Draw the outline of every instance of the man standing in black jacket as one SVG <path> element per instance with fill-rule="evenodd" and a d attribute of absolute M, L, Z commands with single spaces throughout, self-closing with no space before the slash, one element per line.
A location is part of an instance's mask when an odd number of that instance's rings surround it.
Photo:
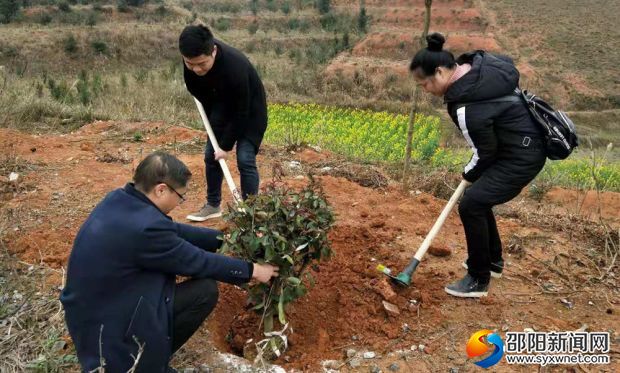
<path fill-rule="evenodd" d="M 184 63 L 184 78 L 188 91 L 202 103 L 221 150 L 215 153 L 211 140 L 207 142 L 205 156 L 207 191 L 207 202 L 199 211 L 186 217 L 193 221 L 203 221 L 221 216 L 221 195 L 223 172 L 218 162 L 219 159 L 227 159 L 229 153 L 236 144 L 237 162 L 241 180 L 241 189 L 243 198 L 258 192 L 259 180 L 256 158 L 267 124 L 267 110 L 265 90 L 256 70 L 245 56 L 238 50 L 214 38 L 212 32 L 204 25 L 195 25 L 185 27 L 179 38 L 179 47 Z"/>

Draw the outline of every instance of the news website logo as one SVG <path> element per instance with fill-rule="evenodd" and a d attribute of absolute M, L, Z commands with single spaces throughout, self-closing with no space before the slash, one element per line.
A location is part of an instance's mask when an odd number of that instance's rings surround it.
<path fill-rule="evenodd" d="M 498 363 L 504 355 L 504 344 L 500 336 L 490 330 L 481 330 L 472 334 L 467 343 L 466 347 L 466 351 L 469 358 L 472 358 L 487 355 L 492 348 L 491 354 L 479 361 L 473 363 L 483 368 L 488 368 Z"/>

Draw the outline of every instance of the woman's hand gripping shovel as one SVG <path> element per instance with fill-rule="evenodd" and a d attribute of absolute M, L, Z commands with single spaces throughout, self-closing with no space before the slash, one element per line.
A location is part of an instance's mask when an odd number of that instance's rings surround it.
<path fill-rule="evenodd" d="M 377 265 L 377 270 L 389 277 L 395 283 L 402 286 L 409 286 L 411 283 L 412 276 L 429 247 L 432 241 L 439 231 L 453 207 L 463 193 L 465 189 L 470 183 L 463 179 L 455 191 L 427 236 L 417 251 L 414 257 L 403 271 L 396 276 L 392 275 L 390 269 L 381 264 Z"/>
<path fill-rule="evenodd" d="M 236 206 L 242 201 L 242 196 L 239 190 L 237 189 L 231 174 L 224 159 L 219 159 L 218 161 L 222 169 L 225 179 L 233 197 Z M 208 137 L 211 142 L 215 152 L 217 152 L 221 150 L 218 143 L 211 126 L 203 107 L 200 101 L 193 97 L 199 112 L 208 135 Z"/>

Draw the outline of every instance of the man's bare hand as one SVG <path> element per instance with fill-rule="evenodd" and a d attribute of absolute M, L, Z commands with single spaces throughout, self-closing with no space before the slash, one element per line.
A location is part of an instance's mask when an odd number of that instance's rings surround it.
<path fill-rule="evenodd" d="M 279 268 L 275 266 L 268 264 L 263 264 L 253 263 L 253 275 L 252 277 L 262 283 L 266 283 L 273 277 L 277 277 L 279 274 Z"/>
<path fill-rule="evenodd" d="M 215 160 L 219 160 L 222 159 L 226 160 L 228 156 L 228 152 L 221 150 L 219 150 L 214 152 Z"/>

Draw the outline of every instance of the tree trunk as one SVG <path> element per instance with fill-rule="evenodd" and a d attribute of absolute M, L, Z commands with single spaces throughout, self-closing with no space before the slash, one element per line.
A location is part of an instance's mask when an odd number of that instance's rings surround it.
<path fill-rule="evenodd" d="M 408 124 L 407 135 L 407 139 L 405 155 L 405 159 L 403 171 L 403 189 L 407 189 L 408 182 L 409 170 L 411 159 L 411 155 L 413 135 L 414 129 L 415 117 L 417 114 L 417 106 L 419 91 L 418 87 L 415 84 L 413 87 L 413 103 L 410 112 Z"/>
<path fill-rule="evenodd" d="M 430 26 L 431 16 L 431 10 L 432 0 L 425 0 L 425 15 L 424 28 L 423 33 L 421 39 L 421 43 L 424 43 L 425 39 L 428 34 Z"/>
<path fill-rule="evenodd" d="M 411 160 L 411 155 L 413 135 L 415 120 L 417 115 L 418 107 L 419 93 L 420 89 L 414 85 L 413 99 L 412 106 L 410 113 L 407 134 L 407 140 L 404 165 L 403 170 L 403 189 L 407 189 L 408 185 L 409 171 Z M 422 47 L 430 27 L 431 11 L 432 0 L 425 0 L 425 20 L 423 32 L 420 40 L 418 49 Z"/>

